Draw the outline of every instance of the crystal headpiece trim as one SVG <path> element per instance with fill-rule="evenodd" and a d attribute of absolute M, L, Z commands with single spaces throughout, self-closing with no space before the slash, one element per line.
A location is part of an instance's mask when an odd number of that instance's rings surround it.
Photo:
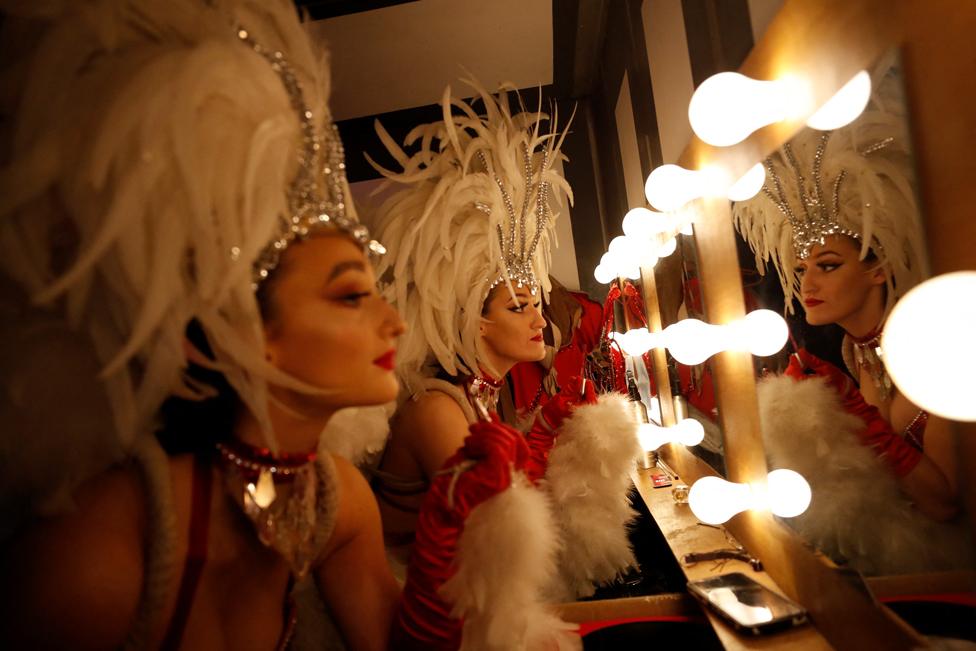
<path fill-rule="evenodd" d="M 541 236 L 550 217 L 550 210 L 548 202 L 549 186 L 548 182 L 541 180 L 548 167 L 550 151 L 545 149 L 537 174 L 533 173 L 532 158 L 527 147 L 523 144 L 522 151 L 525 186 L 524 197 L 520 212 L 516 215 L 511 196 L 500 178 L 493 174 L 494 181 L 501 193 L 508 217 L 508 236 L 504 234 L 501 223 L 497 225 L 497 235 L 501 252 L 501 257 L 505 268 L 504 272 L 491 282 L 488 292 L 508 279 L 518 288 L 527 287 L 533 296 L 538 292 L 539 284 L 534 271 L 532 261 Z M 536 224 L 535 233 L 530 244 L 526 247 L 526 224 L 529 207 L 533 193 L 535 194 L 535 214 Z M 476 153 L 487 173 L 492 173 L 485 154 L 483 150 Z M 475 203 L 475 207 L 487 214 L 491 213 L 491 207 L 481 203 Z M 516 248 L 516 229 L 519 234 L 519 244 Z"/>
<path fill-rule="evenodd" d="M 280 78 L 289 97 L 290 104 L 299 116 L 302 143 L 298 170 L 288 190 L 288 215 L 282 216 L 277 234 L 257 258 L 252 268 L 252 281 L 255 288 L 276 268 L 284 251 L 292 244 L 323 228 L 336 228 L 345 233 L 362 246 L 367 255 L 376 256 L 384 254 L 386 250 L 378 241 L 371 239 L 367 228 L 347 216 L 344 190 L 346 183 L 344 151 L 338 131 L 326 108 L 324 117 L 323 134 L 319 134 L 313 121 L 314 114 L 307 106 L 301 84 L 281 51 L 270 51 L 257 42 L 245 28 L 238 28 L 237 37 L 267 61 Z"/>
<path fill-rule="evenodd" d="M 861 234 L 841 225 L 838 220 L 840 208 L 840 190 L 847 171 L 841 170 L 833 180 L 829 203 L 825 196 L 822 166 L 824 153 L 830 137 L 830 131 L 821 135 L 815 152 L 810 185 L 802 171 L 790 144 L 783 145 L 783 152 L 795 177 L 799 204 L 796 211 L 789 203 L 780 178 L 771 159 L 767 158 L 764 163 L 775 192 L 769 188 L 768 184 L 763 186 L 762 191 L 772 201 L 788 220 L 792 229 L 792 244 L 794 253 L 799 260 L 806 259 L 814 245 L 824 245 L 828 236 L 840 234 L 860 239 Z"/>

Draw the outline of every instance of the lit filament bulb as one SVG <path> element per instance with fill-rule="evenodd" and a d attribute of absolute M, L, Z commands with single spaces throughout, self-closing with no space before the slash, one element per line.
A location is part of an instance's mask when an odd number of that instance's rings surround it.
<path fill-rule="evenodd" d="M 687 418 L 670 427 L 661 427 L 652 423 L 641 424 L 638 431 L 638 438 L 643 449 L 648 452 L 656 450 L 663 445 L 670 443 L 675 443 L 687 446 L 694 446 L 700 444 L 704 439 L 705 433 L 704 428 L 700 422 L 692 418 Z"/>
<path fill-rule="evenodd" d="M 709 524 L 722 524 L 738 513 L 748 510 L 767 510 L 780 517 L 795 517 L 805 512 L 810 503 L 812 495 L 808 482 L 797 472 L 787 469 L 778 469 L 768 473 L 765 487 L 760 483 L 755 484 L 735 483 L 713 476 L 700 478 L 691 488 L 688 495 L 690 509 L 700 521 Z"/>

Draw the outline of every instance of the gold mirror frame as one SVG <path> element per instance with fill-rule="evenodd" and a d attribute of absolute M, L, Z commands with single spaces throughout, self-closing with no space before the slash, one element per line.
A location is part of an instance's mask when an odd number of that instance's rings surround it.
<path fill-rule="evenodd" d="M 824 103 L 849 79 L 895 47 L 901 52 L 931 267 L 933 275 L 976 267 L 970 248 L 976 237 L 976 192 L 971 191 L 971 179 L 976 177 L 976 159 L 972 139 L 976 131 L 976 91 L 968 81 L 976 64 L 976 50 L 971 43 L 976 30 L 976 14 L 968 4 L 952 0 L 934 0 L 923 4 L 912 0 L 788 0 L 738 71 L 754 79 L 774 79 L 788 72 L 811 79 L 816 106 Z M 808 608 L 818 629 L 837 648 L 908 649 L 925 645 L 925 641 L 873 598 L 857 577 L 841 571 L 768 514 L 746 513 L 734 517 L 726 527 L 764 562 L 767 572 L 785 592 Z M 712 358 L 720 423 L 723 430 L 728 480 L 738 482 L 763 481 L 767 470 L 760 432 L 752 359 L 747 353 L 723 352 Z M 723 198 L 698 201 L 695 235 L 699 253 L 704 305 L 712 323 L 727 323 L 745 315 L 729 202 Z M 716 149 L 693 137 L 677 163 L 692 170 L 716 163 L 738 176 L 785 143 L 804 126 L 805 117 L 764 127 L 736 146 Z M 671 445 L 663 454 L 689 484 L 710 470 L 684 449 Z M 976 424 L 956 424 L 961 458 L 970 465 L 961 469 L 961 477 L 976 477 Z M 675 423 L 670 401 L 663 350 L 656 350 L 654 360 L 665 425 Z M 651 270 L 642 270 L 649 326 L 660 330 L 661 321 Z M 963 487 L 968 514 L 976 513 L 973 486 Z"/>

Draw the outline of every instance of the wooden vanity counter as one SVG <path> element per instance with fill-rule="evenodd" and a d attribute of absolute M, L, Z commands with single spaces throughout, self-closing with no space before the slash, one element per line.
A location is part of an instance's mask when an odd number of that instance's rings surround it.
<path fill-rule="evenodd" d="M 588 622 L 637 619 L 653 617 L 706 616 L 724 647 L 731 651 L 787 648 L 792 649 L 817 651 L 834 649 L 812 624 L 763 636 L 752 636 L 738 633 L 714 614 L 705 610 L 687 593 L 676 593 L 562 604 L 558 611 L 563 620 L 584 624 Z M 631 475 L 636 488 L 668 543 L 688 581 L 734 572 L 742 572 L 780 594 L 784 594 L 764 571 L 756 571 L 746 562 L 737 560 L 705 561 L 687 565 L 681 561 L 685 554 L 692 552 L 703 552 L 732 547 L 730 535 L 722 528 L 700 524 L 686 504 L 677 504 L 671 496 L 672 487 L 654 488 L 650 476 L 668 471 L 656 467 L 649 470 L 637 470 Z"/>

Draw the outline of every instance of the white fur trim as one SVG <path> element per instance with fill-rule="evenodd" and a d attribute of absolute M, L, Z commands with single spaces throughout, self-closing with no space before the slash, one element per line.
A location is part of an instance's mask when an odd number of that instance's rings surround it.
<path fill-rule="evenodd" d="M 628 498 L 631 483 L 630 473 L 641 450 L 637 436 L 637 427 L 625 397 L 618 394 L 604 394 L 595 404 L 579 406 L 563 424 L 551 454 L 545 478 L 564 542 L 559 558 L 559 577 L 549 589 L 552 600 L 564 601 L 592 594 L 596 584 L 608 582 L 635 565 L 635 561 L 628 537 L 628 524 L 635 515 Z"/>
<path fill-rule="evenodd" d="M 355 465 L 360 465 L 383 450 L 390 432 L 389 421 L 395 407 L 395 401 L 387 404 L 365 407 L 354 407 L 343 409 L 335 413 L 320 436 L 318 448 L 320 454 L 327 451 L 345 458 Z"/>
<path fill-rule="evenodd" d="M 956 568 L 972 563 L 971 550 L 967 549 L 967 532 L 953 525 L 932 521 L 915 509 L 901 492 L 894 475 L 870 448 L 860 443 L 857 433 L 864 425 L 860 419 L 845 412 L 835 391 L 819 378 L 798 381 L 784 376 L 764 379 L 758 385 L 758 396 L 764 444 L 770 468 L 787 468 L 797 471 L 807 479 L 812 489 L 812 502 L 804 514 L 786 521 L 808 541 L 831 557 L 845 559 L 854 568 L 866 574 L 906 573 Z"/>
<path fill-rule="evenodd" d="M 558 541 L 557 532 L 545 494 L 531 486 L 522 473 L 515 473 L 511 487 L 472 510 L 459 539 L 455 574 L 440 589 L 440 593 L 452 606 L 452 615 L 464 620 L 461 651 L 512 651 L 542 649 L 564 651 L 581 648 L 581 642 L 575 631 L 576 626 L 562 621 L 545 606 L 542 598 L 543 587 L 554 573 Z"/>

